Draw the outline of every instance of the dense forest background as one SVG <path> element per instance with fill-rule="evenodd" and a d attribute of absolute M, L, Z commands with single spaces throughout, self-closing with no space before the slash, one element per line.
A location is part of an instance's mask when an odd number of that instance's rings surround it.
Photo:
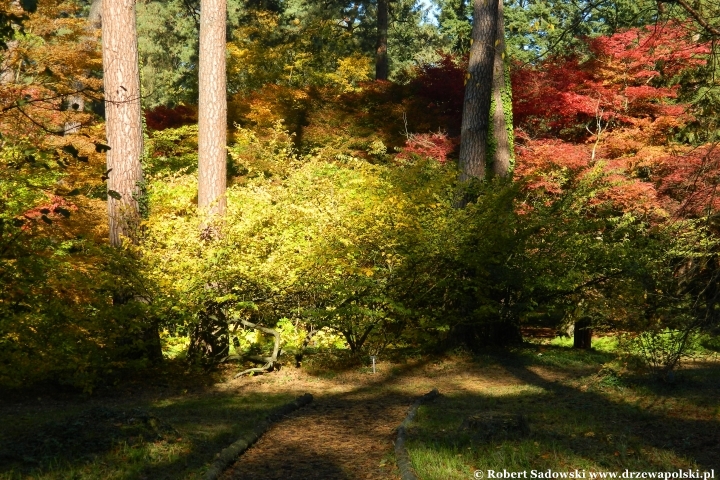
<path fill-rule="evenodd" d="M 537 326 L 573 332 L 577 348 L 590 348 L 592 331 L 617 335 L 625 349 L 643 357 L 651 369 L 667 377 L 694 342 L 717 343 L 719 287 L 717 189 L 720 176 L 718 142 L 720 8 L 708 0 L 665 2 L 626 0 L 466 2 L 251 0 L 227 0 L 225 70 L 227 113 L 220 129 L 203 120 L 201 27 L 202 5 L 192 0 L 140 0 L 135 5 L 139 94 L 113 101 L 127 83 L 110 92 L 107 55 L 103 65 L 103 38 L 120 1 L 25 0 L 0 7 L 0 383 L 10 389 L 51 382 L 87 390 L 173 357 L 207 367 L 233 361 L 275 365 L 279 349 L 298 364 L 309 347 L 358 356 L 391 348 L 430 351 L 465 345 L 474 350 L 522 341 L 521 328 Z M 138 102 L 137 172 L 127 191 L 112 185 L 121 169 L 107 159 L 132 142 L 110 131 L 111 110 Z M 225 192 L 208 200 L 197 192 L 205 170 L 203 134 L 228 133 L 220 151 Z M 479 110 L 480 127 L 467 113 L 472 90 L 499 80 L 503 90 Z M 482 48 L 502 61 L 501 75 L 477 77 L 475 52 Z M 504 26 L 483 43 L 472 41 L 485 14 Z M 482 132 L 482 156 L 463 157 L 468 128 Z M 493 112 L 503 112 L 508 141 L 501 142 L 491 120 Z M 496 160 L 504 148 L 508 163 Z"/>

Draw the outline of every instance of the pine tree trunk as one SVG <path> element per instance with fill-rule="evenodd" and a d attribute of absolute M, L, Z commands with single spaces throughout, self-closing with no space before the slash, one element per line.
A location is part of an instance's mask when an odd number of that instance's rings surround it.
<path fill-rule="evenodd" d="M 103 6 L 102 39 L 105 102 L 106 130 L 109 148 L 107 154 L 107 174 L 109 230 L 110 243 L 115 246 L 121 245 L 123 236 L 135 241 L 139 221 L 139 210 L 138 199 L 141 193 L 142 174 L 141 159 L 143 151 L 143 143 L 140 95 L 135 8 L 135 0 L 104 0 Z"/>
<path fill-rule="evenodd" d="M 210 214 L 220 216 L 224 215 L 226 204 L 225 192 L 226 188 L 227 97 L 226 86 L 226 0 L 201 0 L 199 79 L 199 136 L 198 140 L 199 164 L 198 206 Z"/>
<path fill-rule="evenodd" d="M 504 56 L 505 57 L 504 23 L 503 0 L 497 0 L 496 30 L 492 90 L 492 96 L 494 105 L 493 120 L 493 137 L 495 141 L 495 148 L 492 161 L 493 175 L 504 177 L 510 173 L 512 154 L 508 126 L 512 126 L 511 120 L 512 116 L 511 106 L 505 100 L 508 96 L 509 86 L 506 81 Z"/>
<path fill-rule="evenodd" d="M 490 111 L 492 91 L 498 2 L 486 0 L 474 0 L 472 39 L 469 61 L 469 70 L 467 75 L 461 132 L 461 140 L 459 164 L 461 181 L 468 181 L 473 178 L 480 179 L 484 178 L 490 120 Z"/>
<path fill-rule="evenodd" d="M 377 23 L 377 36 L 378 34 L 376 52 L 376 80 L 387 80 L 389 72 L 387 48 L 388 32 L 388 0 L 378 0 Z"/>

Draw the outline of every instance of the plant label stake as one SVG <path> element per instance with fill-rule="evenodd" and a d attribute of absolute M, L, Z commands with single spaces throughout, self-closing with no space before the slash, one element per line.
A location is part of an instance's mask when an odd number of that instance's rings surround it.
<path fill-rule="evenodd" d="M 374 355 L 373 354 L 370 358 L 372 362 L 372 373 L 375 374 L 376 372 L 376 358 L 378 358 Z"/>

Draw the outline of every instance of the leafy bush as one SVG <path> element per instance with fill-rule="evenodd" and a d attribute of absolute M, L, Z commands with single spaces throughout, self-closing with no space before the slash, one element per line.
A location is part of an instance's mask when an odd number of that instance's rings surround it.
<path fill-rule="evenodd" d="M 18 388 L 49 381 L 90 390 L 110 374 L 146 363 L 143 333 L 147 327 L 148 306 L 142 302 L 130 301 L 121 306 L 113 305 L 113 296 L 126 292 L 142 294 L 136 262 L 97 240 L 93 227 L 105 220 L 95 218 L 94 201 L 77 197 L 63 198 L 51 193 L 59 182 L 67 181 L 68 175 L 56 155 L 26 147 L 19 147 L 6 143 L 0 151 L 0 285 L 0 386 Z"/>
<path fill-rule="evenodd" d="M 229 150 L 233 161 L 246 166 L 249 173 L 228 190 L 228 213 L 218 226 L 219 238 L 207 241 L 200 233 L 201 216 L 194 204 L 196 178 L 179 173 L 149 184 L 152 214 L 146 225 L 148 235 L 140 248 L 151 283 L 157 285 L 162 293 L 157 300 L 170 320 L 180 324 L 180 330 L 189 332 L 209 301 L 221 305 L 230 315 L 271 326 L 299 322 L 303 326 L 326 327 L 342 335 L 353 352 L 368 348 L 375 351 L 401 340 L 401 334 L 420 320 L 411 305 L 432 289 L 441 273 L 434 259 L 451 251 L 458 214 L 452 207 L 454 170 L 433 160 L 419 158 L 401 168 L 373 165 L 352 157 L 336 162 L 318 154 L 301 157 L 294 153 L 291 137 L 277 123 L 274 134 L 263 139 L 243 129 L 237 132 L 238 143 Z"/>
<path fill-rule="evenodd" d="M 664 380 L 672 381 L 674 369 L 679 366 L 682 360 L 691 356 L 698 339 L 697 331 L 688 328 L 680 330 L 656 328 L 634 334 L 626 334 L 622 336 L 621 346 L 628 352 L 639 356 L 652 373 Z"/>

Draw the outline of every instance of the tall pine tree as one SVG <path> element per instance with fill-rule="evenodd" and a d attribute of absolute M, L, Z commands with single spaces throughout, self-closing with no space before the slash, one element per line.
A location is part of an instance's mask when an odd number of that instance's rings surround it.
<path fill-rule="evenodd" d="M 135 0 L 104 0 L 102 11 L 102 40 L 106 125 L 107 138 L 110 149 L 107 153 L 107 174 L 109 234 L 111 244 L 117 246 L 121 245 L 123 236 L 134 239 L 140 216 L 138 199 L 141 195 L 141 187 L 143 180 L 141 161 L 143 150 L 142 122 L 140 101 L 141 97 L 139 76 L 135 10 Z"/>
<path fill-rule="evenodd" d="M 199 161 L 198 206 L 203 209 L 207 209 L 208 213 L 220 216 L 224 215 L 226 204 L 225 192 L 226 188 L 227 99 L 226 86 L 226 0 L 201 0 L 200 20 L 199 98 L 198 139 Z"/>

